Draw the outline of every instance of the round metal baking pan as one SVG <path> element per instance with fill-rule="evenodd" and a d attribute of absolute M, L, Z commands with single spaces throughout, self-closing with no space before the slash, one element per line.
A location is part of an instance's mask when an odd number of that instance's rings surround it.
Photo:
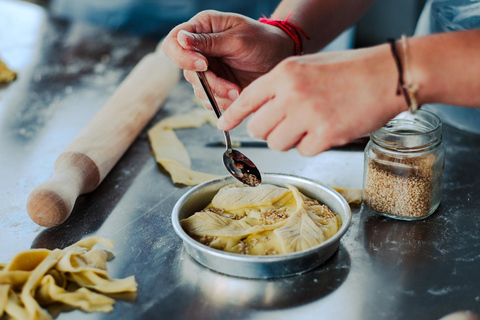
<path fill-rule="evenodd" d="M 320 265 L 333 255 L 338 248 L 340 240 L 350 226 L 351 220 L 351 211 L 349 205 L 341 195 L 331 188 L 315 181 L 298 176 L 275 173 L 262 173 L 262 183 L 277 185 L 283 187 L 287 184 L 294 185 L 304 194 L 325 204 L 334 212 L 338 213 L 343 221 L 340 229 L 333 237 L 318 245 L 309 249 L 292 253 L 269 256 L 263 256 L 243 255 L 225 252 L 211 248 L 198 242 L 189 236 L 180 225 L 181 220 L 190 216 L 206 207 L 211 201 L 219 189 L 226 185 L 237 182 L 233 177 L 227 176 L 208 181 L 193 188 L 180 198 L 173 209 L 172 218 L 173 227 L 178 236 L 182 239 L 185 247 L 190 256 L 198 262 L 208 268 L 224 274 L 246 278 L 272 278 L 288 276 L 305 272 Z"/>

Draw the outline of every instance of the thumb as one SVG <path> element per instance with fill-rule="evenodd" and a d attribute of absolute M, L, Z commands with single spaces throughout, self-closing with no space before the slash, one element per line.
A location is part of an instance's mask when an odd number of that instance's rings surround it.
<path fill-rule="evenodd" d="M 235 41 L 235 37 L 229 36 L 227 32 L 211 33 L 192 33 L 181 29 L 177 35 L 178 42 L 184 49 L 197 51 L 208 57 L 221 57 L 229 55 L 235 50 L 233 43 Z"/>

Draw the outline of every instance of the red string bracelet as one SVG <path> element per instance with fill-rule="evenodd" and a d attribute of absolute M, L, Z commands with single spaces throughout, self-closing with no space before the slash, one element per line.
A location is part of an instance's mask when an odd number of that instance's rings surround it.
<path fill-rule="evenodd" d="M 285 20 L 273 19 L 269 19 L 264 16 L 258 20 L 259 22 L 275 26 L 280 28 L 284 31 L 294 40 L 295 44 L 295 55 L 303 55 L 303 45 L 302 38 L 300 32 L 307 40 L 311 38 L 299 27 L 292 23 L 288 22 L 288 20 L 292 14 L 292 10 Z"/>

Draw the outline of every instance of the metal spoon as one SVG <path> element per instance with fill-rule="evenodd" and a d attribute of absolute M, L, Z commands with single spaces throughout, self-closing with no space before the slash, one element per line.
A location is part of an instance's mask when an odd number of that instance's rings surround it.
<path fill-rule="evenodd" d="M 226 150 L 223 155 L 223 161 L 225 166 L 230 173 L 230 174 L 243 183 L 253 187 L 258 186 L 261 182 L 261 176 L 259 171 L 255 165 L 250 159 L 240 152 L 232 148 L 229 131 L 224 131 L 225 138 Z M 218 119 L 221 117 L 221 113 L 206 78 L 204 72 L 197 72 L 201 84 L 205 91 L 208 98 Z"/>

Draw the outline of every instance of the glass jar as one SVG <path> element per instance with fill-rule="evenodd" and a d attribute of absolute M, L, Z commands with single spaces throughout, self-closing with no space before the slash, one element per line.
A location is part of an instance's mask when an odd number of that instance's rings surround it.
<path fill-rule="evenodd" d="M 442 123 L 439 117 L 427 111 L 419 110 L 413 114 L 405 112 L 392 120 L 382 128 L 372 133 L 371 138 L 365 149 L 365 155 L 363 191 L 364 205 L 370 210 L 382 215 L 397 219 L 408 220 L 416 220 L 426 218 L 434 212 L 440 203 L 441 198 L 445 148 L 442 142 Z"/>

